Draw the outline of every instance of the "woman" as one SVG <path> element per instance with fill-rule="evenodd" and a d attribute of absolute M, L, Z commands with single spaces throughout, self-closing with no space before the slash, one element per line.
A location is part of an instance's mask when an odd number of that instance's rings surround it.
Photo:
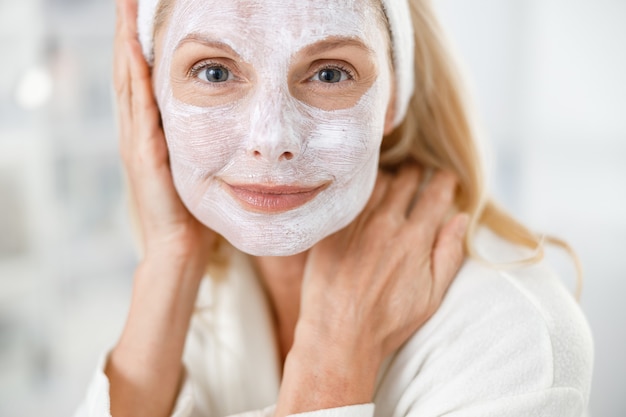
<path fill-rule="evenodd" d="M 572 416 L 584 414 L 589 396 L 592 349 L 587 324 L 573 299 L 541 260 L 540 239 L 486 200 L 470 124 L 427 0 L 258 1 L 166 0 L 141 2 L 138 23 L 133 0 L 118 0 L 115 79 L 119 109 L 121 147 L 143 245 L 143 257 L 136 272 L 131 306 L 123 335 L 99 367 L 78 416 L 220 416 L 248 412 L 252 416 L 306 414 L 314 416 Z M 479 260 L 524 261 L 507 272 Z M 212 277 L 203 279 L 208 264 Z"/>

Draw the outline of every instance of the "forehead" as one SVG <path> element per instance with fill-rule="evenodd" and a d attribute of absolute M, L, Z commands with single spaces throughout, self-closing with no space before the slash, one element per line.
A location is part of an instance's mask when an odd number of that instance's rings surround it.
<path fill-rule="evenodd" d="M 382 9 L 371 0 L 174 0 L 174 6 L 169 21 L 167 32 L 171 42 L 176 43 L 191 34 L 206 34 L 220 39 L 234 49 L 246 53 L 245 49 L 258 51 L 260 47 L 294 51 L 308 44 L 333 36 L 358 38 L 374 49 L 378 49 L 384 28 L 381 17 Z"/>

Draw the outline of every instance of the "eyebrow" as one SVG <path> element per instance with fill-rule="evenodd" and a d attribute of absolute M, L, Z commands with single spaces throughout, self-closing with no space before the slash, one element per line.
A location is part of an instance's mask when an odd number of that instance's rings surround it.
<path fill-rule="evenodd" d="M 330 50 L 346 47 L 356 47 L 370 54 L 374 54 L 374 51 L 364 43 L 357 38 L 337 36 L 333 36 L 307 46 L 303 48 L 300 52 L 306 52 L 307 54 L 314 55 L 321 54 Z"/>
<path fill-rule="evenodd" d="M 332 36 L 324 39 L 304 47 L 300 52 L 305 52 L 310 55 L 317 55 L 322 54 L 331 50 L 346 47 L 355 47 L 360 49 L 371 55 L 375 52 L 359 39 L 351 37 L 336 36 Z M 199 43 L 212 48 L 220 49 L 241 59 L 241 57 L 230 45 L 206 35 L 196 33 L 192 33 L 184 37 L 177 45 L 175 49 L 176 50 L 186 43 L 191 42 Z"/>
<path fill-rule="evenodd" d="M 225 52 L 235 56 L 241 58 L 239 54 L 229 45 L 226 43 L 204 35 L 196 33 L 193 33 L 186 36 L 178 42 L 175 48 L 175 51 L 185 44 L 190 42 L 199 43 L 209 47 L 219 49 Z"/>

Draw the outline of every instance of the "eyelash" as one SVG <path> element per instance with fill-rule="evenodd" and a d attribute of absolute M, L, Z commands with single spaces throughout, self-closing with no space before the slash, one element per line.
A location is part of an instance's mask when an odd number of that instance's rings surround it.
<path fill-rule="evenodd" d="M 217 67 L 227 70 L 230 74 L 234 76 L 234 72 L 225 65 L 219 62 L 211 61 L 202 61 L 192 66 L 189 71 L 188 76 L 198 82 L 198 75 L 203 71 L 209 68 Z M 313 78 L 318 75 L 321 71 L 329 69 L 343 71 L 346 75 L 348 79 L 344 81 L 353 81 L 355 77 L 354 71 L 346 66 L 338 64 L 328 64 L 319 66 L 307 80 L 314 81 Z M 328 84 L 327 87 L 332 87 L 333 85 L 339 83 L 326 83 L 320 82 L 320 84 Z M 220 83 L 212 83 L 202 82 L 203 85 L 208 84 L 222 84 Z"/>
<path fill-rule="evenodd" d="M 308 80 L 311 80 L 318 75 L 321 71 L 330 69 L 334 70 L 338 70 L 344 72 L 347 76 L 347 80 L 343 81 L 351 81 L 355 79 L 355 76 L 353 71 L 347 67 L 339 64 L 328 64 L 320 66 L 316 69 L 314 73 Z M 326 84 L 332 85 L 337 83 L 321 83 Z"/>
<path fill-rule="evenodd" d="M 234 72 L 225 65 L 221 63 L 213 61 L 202 61 L 192 66 L 188 73 L 188 77 L 192 78 L 196 81 L 198 81 L 198 75 L 203 71 L 209 68 L 221 68 L 227 70 L 229 74 L 234 75 Z M 202 84 L 221 84 L 219 83 L 210 83 L 202 82 Z"/>

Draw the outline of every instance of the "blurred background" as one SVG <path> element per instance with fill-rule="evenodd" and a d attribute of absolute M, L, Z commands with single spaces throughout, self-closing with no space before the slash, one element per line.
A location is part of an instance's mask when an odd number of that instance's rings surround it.
<path fill-rule="evenodd" d="M 111 102 L 111 69 L 114 2 L 109 0 L 0 0 L 0 283 L 0 417 L 69 416 L 81 399 L 100 353 L 117 339 L 127 312 L 133 269 L 136 263 L 126 210 Z M 592 417 L 626 416 L 626 306 L 626 0 L 434 0 L 465 70 L 481 121 L 490 162 L 491 188 L 501 203 L 532 228 L 561 236 L 576 247 L 585 268 L 585 285 L 581 303 L 591 325 L 597 348 L 591 406 Z M 574 288 L 575 269 L 561 252 L 548 252 L 569 288 Z"/>

